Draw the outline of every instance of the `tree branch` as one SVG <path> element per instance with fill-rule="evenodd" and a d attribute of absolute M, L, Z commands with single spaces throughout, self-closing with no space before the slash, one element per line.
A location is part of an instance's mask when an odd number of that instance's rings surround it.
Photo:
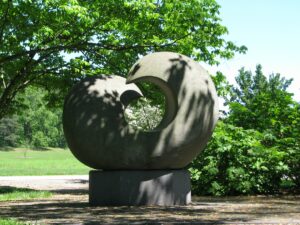
<path fill-rule="evenodd" d="M 29 54 L 39 54 L 44 52 L 53 51 L 71 50 L 78 51 L 87 51 L 91 49 L 89 48 L 96 48 L 110 50 L 121 51 L 133 49 L 146 48 L 154 47 L 155 48 L 164 48 L 170 46 L 174 44 L 179 40 L 183 39 L 188 36 L 190 35 L 190 33 L 169 43 L 158 45 L 153 44 L 153 45 L 147 44 L 149 45 L 128 45 L 130 46 L 123 45 L 119 46 L 115 45 L 105 45 L 101 43 L 85 42 L 87 43 L 78 43 L 67 45 L 60 45 L 54 46 L 47 48 L 39 48 L 20 52 L 13 55 L 8 56 L 4 57 L 0 57 L 0 64 L 2 64 L 8 61 L 14 60 Z"/>

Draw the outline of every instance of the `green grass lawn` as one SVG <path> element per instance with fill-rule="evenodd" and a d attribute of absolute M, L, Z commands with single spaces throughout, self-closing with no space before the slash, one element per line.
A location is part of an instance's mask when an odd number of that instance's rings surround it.
<path fill-rule="evenodd" d="M 90 168 L 84 165 L 75 158 L 69 150 L 61 149 L 56 149 L 50 148 L 46 150 L 30 150 L 23 148 L 10 149 L 6 148 L 2 148 L 0 151 L 0 176 L 12 176 L 35 175 L 79 175 L 88 174 Z"/>
<path fill-rule="evenodd" d="M 39 198 L 47 198 L 52 196 L 52 193 L 48 191 L 36 190 L 26 188 L 6 187 L 0 187 L 0 202 L 3 201 L 25 200 L 29 200 Z"/>
<path fill-rule="evenodd" d="M 18 221 L 14 219 L 9 218 L 3 219 L 5 218 L 0 218 L 0 225 L 27 225 L 27 223 L 25 223 Z"/>

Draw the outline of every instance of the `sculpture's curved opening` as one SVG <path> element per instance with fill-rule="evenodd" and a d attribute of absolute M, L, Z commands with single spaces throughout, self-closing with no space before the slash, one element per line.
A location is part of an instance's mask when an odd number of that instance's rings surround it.
<path fill-rule="evenodd" d="M 141 82 L 137 84 L 143 93 L 144 97 L 141 97 L 130 102 L 126 107 L 124 114 L 127 123 L 135 129 L 145 131 L 147 132 L 156 131 L 156 128 L 160 125 L 165 113 L 165 96 L 161 90 L 158 86 L 152 83 L 148 82 Z"/>

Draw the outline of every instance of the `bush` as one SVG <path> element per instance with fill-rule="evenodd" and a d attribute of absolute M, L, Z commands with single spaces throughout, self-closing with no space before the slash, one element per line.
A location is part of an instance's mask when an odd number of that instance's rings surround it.
<path fill-rule="evenodd" d="M 212 138 L 205 150 L 192 162 L 189 169 L 191 173 L 192 181 L 192 189 L 194 194 L 205 195 L 227 195 L 250 194 L 256 194 L 260 193 L 264 194 L 275 193 L 279 191 L 282 178 L 289 172 L 289 168 L 286 162 L 287 153 L 276 146 L 277 147 L 267 147 L 262 144 L 266 136 L 254 130 L 246 130 L 232 125 L 219 122 L 216 128 Z"/>
<path fill-rule="evenodd" d="M 299 141 L 295 138 L 284 138 L 276 141 L 278 142 L 276 143 L 279 147 L 281 149 L 286 153 L 285 155 L 284 162 L 287 166 L 288 164 L 289 169 L 285 176 L 285 181 L 287 181 L 290 183 L 290 187 L 294 187 L 295 191 L 300 191 L 300 145 Z"/>
<path fill-rule="evenodd" d="M 49 141 L 47 137 L 40 131 L 35 132 L 32 138 L 32 146 L 33 146 L 37 148 L 44 148 L 49 146 Z"/>

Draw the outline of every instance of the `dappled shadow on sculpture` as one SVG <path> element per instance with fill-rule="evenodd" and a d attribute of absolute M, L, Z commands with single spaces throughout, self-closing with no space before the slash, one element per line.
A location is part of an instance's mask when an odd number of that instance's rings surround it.
<path fill-rule="evenodd" d="M 127 79 L 127 85 L 125 78 L 117 76 L 100 76 L 87 78 L 76 85 L 66 99 L 64 110 L 64 130 L 70 149 L 80 161 L 96 169 L 180 169 L 187 165 L 204 147 L 211 134 L 217 120 L 218 112 L 217 96 L 212 82 L 208 74 L 199 64 L 184 56 L 174 53 L 155 53 L 145 57 L 134 66 Z M 151 132 L 145 132 L 133 129 L 129 126 L 124 117 L 124 111 L 127 103 L 143 95 L 137 87 L 132 82 L 150 81 L 158 85 L 166 96 L 166 111 L 163 119 L 158 128 Z"/>
<path fill-rule="evenodd" d="M 197 63 L 184 55 L 168 52 L 152 53 L 144 57 L 135 64 L 130 71 L 127 79 L 117 76 L 111 76 L 103 75 L 87 78 L 77 84 L 66 98 L 64 107 L 63 122 L 66 140 L 73 154 L 82 162 L 95 169 L 110 170 L 164 170 L 169 169 L 180 170 L 186 166 L 205 146 L 212 133 L 218 118 L 218 110 L 217 95 L 212 81 L 206 71 Z M 161 122 L 154 130 L 147 132 L 133 129 L 125 120 L 124 111 L 127 105 L 132 101 L 142 96 L 141 90 L 133 83 L 145 81 L 151 82 L 159 86 L 166 98 L 165 114 Z"/>

